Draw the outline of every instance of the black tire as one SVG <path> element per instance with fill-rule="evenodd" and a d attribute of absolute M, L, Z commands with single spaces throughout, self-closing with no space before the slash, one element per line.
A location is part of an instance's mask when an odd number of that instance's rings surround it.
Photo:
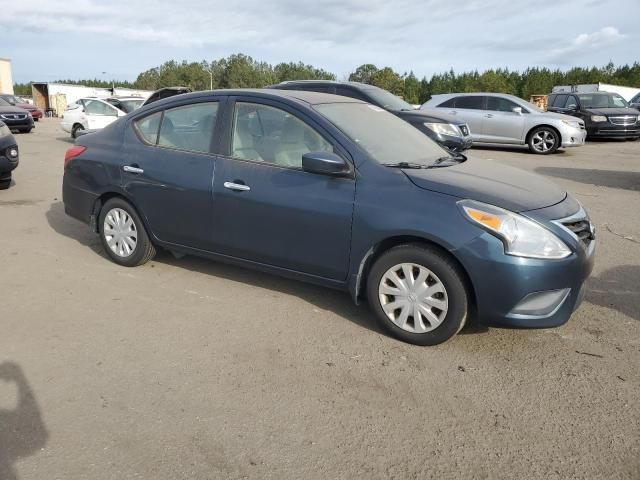
<path fill-rule="evenodd" d="M 105 203 L 100 211 L 98 227 L 102 244 L 105 251 L 114 262 L 122 266 L 133 267 L 141 265 L 152 259 L 156 253 L 155 247 L 150 240 L 143 223 L 136 211 L 129 202 L 121 198 L 112 198 Z M 137 237 L 136 245 L 132 252 L 127 256 L 121 256 L 114 252 L 108 243 L 104 230 L 105 220 L 110 211 L 116 208 L 122 210 L 131 218 Z"/>
<path fill-rule="evenodd" d="M 546 155 L 554 153 L 560 146 L 561 141 L 559 133 L 552 128 L 544 126 L 536 128 L 529 133 L 527 143 L 530 151 L 535 154 L 542 155 Z M 549 144 L 552 139 L 553 143 Z"/>
<path fill-rule="evenodd" d="M 75 139 L 78 137 L 78 131 L 83 130 L 85 130 L 84 129 L 83 125 L 79 124 L 76 124 L 72 127 L 71 136 L 74 140 Z"/>
<path fill-rule="evenodd" d="M 9 188 L 11 183 L 12 177 L 11 173 L 5 174 L 7 173 L 0 173 L 0 190 L 5 190 Z"/>
<path fill-rule="evenodd" d="M 455 263 L 445 255 L 434 248 L 415 244 L 407 244 L 394 247 L 381 255 L 375 262 L 370 270 L 367 280 L 367 295 L 370 306 L 375 314 L 379 325 L 392 336 L 408 343 L 424 346 L 443 343 L 459 332 L 465 326 L 469 305 L 469 297 L 465 284 L 464 277 Z M 378 289 L 385 273 L 394 267 L 404 263 L 411 263 L 424 267 L 432 272 L 445 288 L 448 308 L 441 323 L 433 330 L 422 333 L 410 332 L 397 325 L 388 317 L 383 308 Z"/>

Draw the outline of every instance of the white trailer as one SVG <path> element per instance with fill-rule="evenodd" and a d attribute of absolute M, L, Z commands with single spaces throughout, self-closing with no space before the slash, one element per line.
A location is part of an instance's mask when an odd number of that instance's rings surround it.
<path fill-rule="evenodd" d="M 586 93 L 602 91 L 606 92 L 617 93 L 623 97 L 627 101 L 631 100 L 636 94 L 640 93 L 640 88 L 622 86 L 602 83 L 597 83 L 593 84 L 586 84 L 568 85 L 554 86 L 552 90 L 553 93 Z"/>
<path fill-rule="evenodd" d="M 106 98 L 112 96 L 111 89 L 105 88 L 97 88 L 70 84 L 39 82 L 35 82 L 31 84 L 34 104 L 45 112 L 52 112 L 53 115 L 58 116 L 62 115 L 67 105 L 73 103 L 79 99 L 87 97 Z M 115 88 L 113 95 L 118 96 L 137 96 L 145 99 L 151 95 L 152 91 L 121 88 Z"/>

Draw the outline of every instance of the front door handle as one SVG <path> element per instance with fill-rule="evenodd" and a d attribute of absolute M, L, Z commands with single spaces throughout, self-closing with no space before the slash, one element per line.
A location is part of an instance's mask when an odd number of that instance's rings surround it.
<path fill-rule="evenodd" d="M 223 186 L 228 189 L 235 191 L 250 191 L 250 187 L 248 185 L 231 182 L 224 182 Z"/>
<path fill-rule="evenodd" d="M 492 114 L 486 114 L 485 117 L 488 118 L 492 118 L 495 116 Z"/>
<path fill-rule="evenodd" d="M 144 170 L 140 168 L 133 166 L 125 165 L 127 166 L 123 166 L 123 170 L 126 172 L 137 174 L 141 174 L 144 173 Z"/>

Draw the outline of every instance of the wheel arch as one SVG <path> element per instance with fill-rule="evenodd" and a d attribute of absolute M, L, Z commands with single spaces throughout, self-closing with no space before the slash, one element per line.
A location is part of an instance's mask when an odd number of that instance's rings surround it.
<path fill-rule="evenodd" d="M 541 123 L 543 124 L 538 124 L 530 128 L 527 133 L 525 137 L 525 141 L 528 146 L 532 134 L 535 130 L 539 128 L 544 127 L 548 128 L 552 130 L 558 135 L 559 141 L 559 146 L 562 145 L 563 140 L 562 135 L 559 129 L 556 127 L 550 124 L 546 123 Z"/>
<path fill-rule="evenodd" d="M 426 238 L 412 235 L 400 235 L 386 238 L 379 242 L 368 250 L 360 265 L 355 284 L 355 288 L 352 294 L 356 303 L 362 299 L 366 292 L 367 280 L 371 267 L 380 256 L 392 248 L 401 245 L 406 245 L 408 244 L 428 247 L 437 251 L 448 259 L 452 261 L 462 274 L 464 283 L 469 293 L 470 303 L 470 313 L 474 316 L 477 303 L 476 294 L 471 278 L 464 266 L 452 252 L 437 242 Z"/>
<path fill-rule="evenodd" d="M 136 211 L 136 212 L 142 221 L 147 232 L 151 233 L 148 226 L 147 220 L 138 208 L 135 203 L 125 192 L 113 190 L 102 192 L 95 200 L 91 210 L 90 221 L 90 228 L 96 233 L 100 233 L 100 228 L 98 219 L 103 206 L 107 201 L 113 198 L 119 198 L 130 204 Z"/>

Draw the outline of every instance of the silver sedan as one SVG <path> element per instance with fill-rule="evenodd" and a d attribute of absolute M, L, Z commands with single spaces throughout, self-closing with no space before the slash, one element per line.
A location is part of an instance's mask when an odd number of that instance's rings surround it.
<path fill-rule="evenodd" d="M 559 148 L 581 146 L 585 143 L 586 133 L 584 122 L 571 116 L 543 111 L 534 105 L 513 95 L 494 93 L 452 93 L 432 96 L 430 100 L 421 106 L 421 109 L 439 109 L 456 116 L 469 125 L 474 144 L 528 145 L 529 149 L 535 154 L 551 154 Z"/>

